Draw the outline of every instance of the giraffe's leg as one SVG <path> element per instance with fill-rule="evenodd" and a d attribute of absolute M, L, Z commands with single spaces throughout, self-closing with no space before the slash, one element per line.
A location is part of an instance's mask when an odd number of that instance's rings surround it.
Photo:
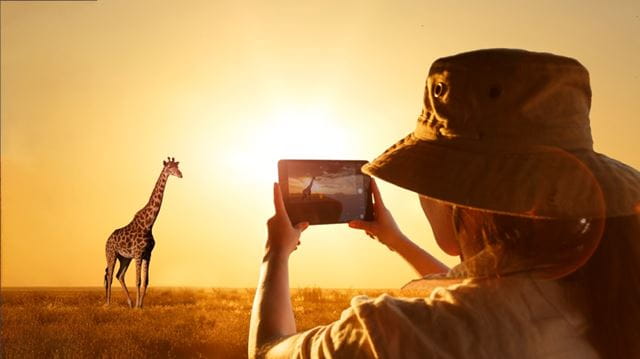
<path fill-rule="evenodd" d="M 116 259 L 116 255 L 115 250 L 111 249 L 112 248 L 107 247 L 106 253 L 107 265 L 105 272 L 104 282 L 105 290 L 106 301 L 105 305 L 109 305 L 111 296 L 111 287 L 113 276 L 113 272 L 115 265 Z"/>
<path fill-rule="evenodd" d="M 136 308 L 140 308 L 141 298 L 141 265 L 142 261 L 141 257 L 136 257 L 135 259 L 136 271 L 136 286 L 137 290 L 136 301 Z"/>
<path fill-rule="evenodd" d="M 143 306 L 143 302 L 148 284 L 149 280 L 149 275 L 148 275 L 150 260 L 150 255 L 149 255 L 142 259 L 141 278 L 142 286 L 141 295 L 139 303 L 140 308 L 141 307 Z"/>
<path fill-rule="evenodd" d="M 125 279 L 125 275 L 129 265 L 131 261 L 131 258 L 121 257 L 123 256 L 119 256 L 117 257 L 120 263 L 118 273 L 117 271 L 116 278 L 120 281 L 121 285 L 124 290 L 127 297 L 127 301 L 130 308 L 132 307 L 132 300 L 128 290 L 126 286 Z"/>

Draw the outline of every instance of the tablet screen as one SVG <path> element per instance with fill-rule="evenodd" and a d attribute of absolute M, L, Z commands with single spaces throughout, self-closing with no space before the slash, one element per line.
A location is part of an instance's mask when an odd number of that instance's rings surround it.
<path fill-rule="evenodd" d="M 281 160 L 279 164 L 279 176 L 285 202 L 291 220 L 294 224 L 301 221 L 308 221 L 313 224 L 343 223 L 355 219 L 370 220 L 372 207 L 370 189 L 370 178 L 359 170 L 366 161 L 322 160 Z"/>

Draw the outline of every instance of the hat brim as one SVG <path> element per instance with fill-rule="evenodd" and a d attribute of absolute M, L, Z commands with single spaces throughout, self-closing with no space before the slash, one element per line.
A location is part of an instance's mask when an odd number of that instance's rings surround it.
<path fill-rule="evenodd" d="M 454 141 L 434 141 L 418 139 L 412 132 L 373 161 L 363 166 L 363 172 L 428 197 L 460 206 L 507 214 L 537 218 L 592 218 L 630 215 L 640 213 L 640 174 L 636 170 L 617 161 L 592 151 L 566 151 L 556 147 L 540 146 L 523 148 L 492 146 L 486 144 Z"/>

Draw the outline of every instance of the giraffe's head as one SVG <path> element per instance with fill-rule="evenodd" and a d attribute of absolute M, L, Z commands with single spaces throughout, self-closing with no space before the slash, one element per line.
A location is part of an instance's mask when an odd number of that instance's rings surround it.
<path fill-rule="evenodd" d="M 168 157 L 166 161 L 163 161 L 164 169 L 168 174 L 173 175 L 179 178 L 182 178 L 182 174 L 178 167 L 179 163 L 180 162 L 176 162 L 174 158 L 170 157 Z"/>

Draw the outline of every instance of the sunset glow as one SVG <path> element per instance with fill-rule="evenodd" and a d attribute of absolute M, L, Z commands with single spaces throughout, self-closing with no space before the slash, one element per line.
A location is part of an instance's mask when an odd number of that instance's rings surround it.
<path fill-rule="evenodd" d="M 151 268 L 150 287 L 167 286 L 255 287 L 266 238 L 266 220 L 273 215 L 272 185 L 277 179 L 277 160 L 287 158 L 370 160 L 413 130 L 420 111 L 428 68 L 436 58 L 478 48 L 505 47 L 551 52 L 577 58 L 590 70 L 593 98 L 591 117 L 595 149 L 640 169 L 638 146 L 640 102 L 640 2 L 548 2 L 476 1 L 465 4 L 428 1 L 328 1 L 324 2 L 276 1 L 102 1 L 2 1 L 1 6 L 1 286 L 101 286 L 105 268 L 105 242 L 112 231 L 127 224 L 147 201 L 167 155 L 176 159 L 184 176 L 169 178 L 154 234 L 156 241 Z M 396 253 L 345 225 L 310 226 L 291 260 L 291 287 L 398 288 L 417 276 Z M 405 234 L 449 266 L 458 260 L 445 255 L 436 245 L 416 194 L 379 181 L 385 201 Z"/>
<path fill-rule="evenodd" d="M 343 158 L 356 151 L 355 145 L 357 133 L 349 133 L 347 129 L 337 122 L 328 104 L 319 103 L 304 105 L 296 105 L 294 100 L 293 104 L 283 106 L 270 113 L 266 113 L 260 124 L 254 128 L 247 128 L 244 132 L 244 137 L 232 150 L 227 159 L 239 176 L 250 177 L 258 183 L 265 184 L 274 179 L 274 173 L 277 169 L 278 160 L 288 158 L 320 159 L 325 158 Z"/>

